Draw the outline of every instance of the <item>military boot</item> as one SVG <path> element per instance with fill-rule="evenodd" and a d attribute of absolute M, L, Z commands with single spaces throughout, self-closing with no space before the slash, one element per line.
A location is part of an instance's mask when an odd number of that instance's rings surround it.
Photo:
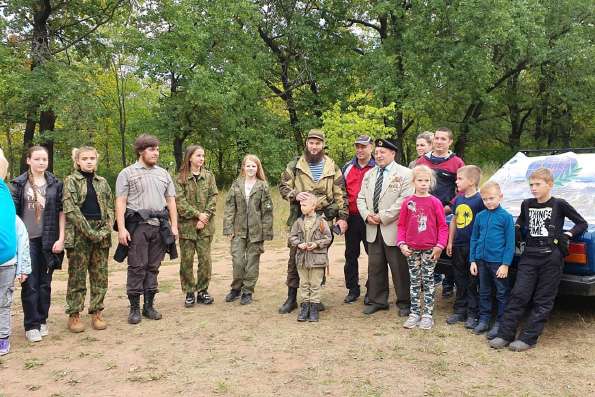
<path fill-rule="evenodd" d="M 287 299 L 282 306 L 278 309 L 279 314 L 285 314 L 289 313 L 295 309 L 297 308 L 297 288 L 289 287 L 288 288 L 288 294 Z"/>
<path fill-rule="evenodd" d="M 313 303 L 310 305 L 310 309 L 308 321 L 311 322 L 318 322 L 319 320 L 319 304 Z"/>
<path fill-rule="evenodd" d="M 98 330 L 103 330 L 107 328 L 107 324 L 103 318 L 102 317 L 102 311 L 100 310 L 92 314 L 91 324 L 93 329 Z"/>
<path fill-rule="evenodd" d="M 140 323 L 142 319 L 140 311 L 140 295 L 134 294 L 129 294 L 128 297 L 130 304 L 130 312 L 128 318 L 128 324 L 136 324 Z"/>
<path fill-rule="evenodd" d="M 162 316 L 153 306 L 154 298 L 156 293 L 152 291 L 144 293 L 144 302 L 143 306 L 142 315 L 150 319 L 157 320 L 161 320 Z"/>
<path fill-rule="evenodd" d="M 68 321 L 68 328 L 70 332 L 75 333 L 79 333 L 84 331 L 85 327 L 83 323 L 81 322 L 79 313 L 72 313 L 74 314 L 70 314 Z"/>
<path fill-rule="evenodd" d="M 308 302 L 303 302 L 301 305 L 301 309 L 299 315 L 298 313 L 297 321 L 302 322 L 303 322 L 308 320 L 310 311 L 312 307 L 317 305 L 312 305 Z"/>

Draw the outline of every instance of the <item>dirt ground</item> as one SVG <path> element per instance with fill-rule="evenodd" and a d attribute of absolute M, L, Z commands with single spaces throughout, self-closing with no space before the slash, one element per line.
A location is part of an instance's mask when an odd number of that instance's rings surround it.
<path fill-rule="evenodd" d="M 215 396 L 313 396 L 532 395 L 595 395 L 595 301 L 587 299 L 565 299 L 558 303 L 554 315 L 536 348 L 526 353 L 498 352 L 489 349 L 483 336 L 472 335 L 461 326 L 447 326 L 444 321 L 453 301 L 438 298 L 435 327 L 432 331 L 404 330 L 394 308 L 368 317 L 362 314 L 363 302 L 347 305 L 342 302 L 345 293 L 342 270 L 344 245 L 341 238 L 331 249 L 331 273 L 323 293 L 323 300 L 329 309 L 322 313 L 320 323 L 296 323 L 296 312 L 286 315 L 277 315 L 277 308 L 284 299 L 286 291 L 284 284 L 287 250 L 280 241 L 268 244 L 262 259 L 260 276 L 253 305 L 223 302 L 231 279 L 231 266 L 226 241 L 217 241 L 213 248 L 214 267 L 210 291 L 215 298 L 214 305 L 185 309 L 179 283 L 177 262 L 165 262 L 160 273 L 161 292 L 157 298 L 157 306 L 164 316 L 161 321 L 144 320 L 137 326 L 127 325 L 128 304 L 125 293 L 125 266 L 111 263 L 110 287 L 106 300 L 105 317 L 110 327 L 104 331 L 87 330 L 79 335 L 66 331 L 66 316 L 63 312 L 66 286 L 66 271 L 55 272 L 53 287 L 53 303 L 49 320 L 50 336 L 35 345 L 24 340 L 19 290 L 15 294 L 11 353 L 0 360 L 0 396 L 121 396 L 125 395 L 164 396 L 174 395 Z M 366 274 L 365 257 L 361 273 Z M 89 317 L 85 314 L 84 320 L 89 326 Z"/>

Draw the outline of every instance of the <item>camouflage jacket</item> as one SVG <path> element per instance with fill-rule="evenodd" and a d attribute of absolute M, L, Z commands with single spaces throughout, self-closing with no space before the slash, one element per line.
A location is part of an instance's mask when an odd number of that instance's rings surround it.
<path fill-rule="evenodd" d="M 232 235 L 244 238 L 248 238 L 250 242 L 256 242 L 273 239 L 273 206 L 268 185 L 265 181 L 257 180 L 252 189 L 247 203 L 245 195 L 245 179 L 242 176 L 234 181 L 227 195 L 225 205 L 223 225 L 223 235 Z"/>
<path fill-rule="evenodd" d="M 92 183 L 97 195 L 98 202 L 101 212 L 102 221 L 89 221 L 85 218 L 80 209 L 86 199 L 87 191 L 87 180 L 77 169 L 64 179 L 63 198 L 63 209 L 66 218 L 65 233 L 65 248 L 73 248 L 77 239 L 83 237 L 94 242 L 101 242 L 102 247 L 107 248 L 111 246 L 111 232 L 114 221 L 114 200 L 112 191 L 106 179 L 98 175 L 94 175 Z M 99 225 L 94 227 L 90 224 Z"/>
<path fill-rule="evenodd" d="M 328 225 L 323 216 L 317 215 L 313 226 L 309 233 L 306 233 L 305 226 L 304 217 L 300 216 L 293 224 L 288 238 L 288 247 L 297 247 L 300 243 L 311 242 L 316 243 L 316 249 L 309 251 L 299 249 L 296 251 L 295 260 L 297 265 L 302 265 L 308 268 L 317 267 L 324 267 L 328 266 L 328 248 L 332 242 L 332 234 Z"/>
<path fill-rule="evenodd" d="M 309 165 L 304 156 L 302 154 L 297 160 L 293 160 L 288 164 L 281 177 L 279 185 L 279 190 L 282 197 L 290 202 L 290 212 L 287 224 L 290 227 L 300 215 L 300 207 L 295 198 L 299 192 L 310 192 L 317 196 L 318 200 L 317 209 L 317 213 L 323 213 L 328 221 L 331 222 L 335 219 L 341 219 L 346 220 L 348 216 L 348 211 L 346 193 L 343 176 L 341 170 L 330 157 L 324 155 L 324 164 L 322 176 L 318 182 L 315 182 L 312 176 Z"/>
<path fill-rule="evenodd" d="M 215 221 L 214 217 L 216 209 L 216 201 L 218 193 L 214 175 L 208 170 L 203 167 L 202 168 L 196 179 L 191 173 L 186 181 L 180 182 L 177 177 L 175 181 L 177 213 L 178 211 L 179 237 L 182 239 L 195 240 L 203 236 L 205 237 L 214 235 L 215 229 Z M 196 229 L 199 214 L 205 212 L 209 217 L 209 222 L 207 226 L 200 230 Z"/>

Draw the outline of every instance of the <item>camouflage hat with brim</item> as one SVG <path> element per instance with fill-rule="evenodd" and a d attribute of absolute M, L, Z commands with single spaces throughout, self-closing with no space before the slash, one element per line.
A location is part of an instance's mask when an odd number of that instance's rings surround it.
<path fill-rule="evenodd" d="M 311 129 L 308 133 L 307 139 L 312 139 L 310 138 L 318 139 L 324 142 L 325 140 L 325 135 L 323 131 L 319 129 Z"/>

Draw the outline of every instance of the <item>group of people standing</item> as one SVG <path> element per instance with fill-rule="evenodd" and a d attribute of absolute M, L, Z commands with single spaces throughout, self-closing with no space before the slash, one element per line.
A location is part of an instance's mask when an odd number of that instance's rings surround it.
<path fill-rule="evenodd" d="M 317 321 L 325 308 L 321 300 L 321 287 L 325 282 L 329 248 L 336 235 L 345 234 L 345 304 L 357 302 L 361 294 L 358 260 L 362 244 L 368 255 L 368 273 L 363 312 L 368 315 L 389 308 L 389 269 L 395 291 L 398 316 L 407 317 L 403 327 L 429 329 L 433 326 L 435 267 L 444 249 L 453 259 L 452 271 L 447 268 L 442 293 L 452 293 L 451 279 L 457 287 L 453 314 L 446 320 L 450 325 L 462 321 L 477 333 L 488 331 L 491 315 L 491 285 L 495 283 L 499 305 L 497 320 L 487 337 L 498 342 L 494 347 L 506 346 L 519 317 L 509 318 L 506 331 L 498 330 L 508 299 L 508 290 L 497 281 L 507 277 L 507 270 L 512 260 L 510 231 L 514 229 L 512 217 L 498 205 L 502 195 L 498 185 L 487 184 L 478 192 L 481 169 L 467 165 L 449 149 L 454 137 L 450 130 L 442 127 L 434 133 L 419 134 L 416 144 L 419 157 L 407 168 L 394 161 L 398 150 L 394 141 L 360 136 L 354 142 L 355 156 L 341 168 L 325 152 L 325 133 L 317 128 L 308 132 L 303 154 L 290 161 L 280 178 L 279 192 L 290 204 L 287 279 L 287 298 L 278 310 L 282 315 L 298 308 L 298 289 L 302 300 L 297 321 Z M 178 256 L 176 239 L 180 249 L 180 281 L 186 307 L 215 302 L 208 291 L 211 275 L 211 245 L 215 231 L 217 188 L 213 174 L 205 166 L 205 149 L 198 145 L 188 146 L 176 179 L 158 165 L 160 140 L 144 133 L 133 142 L 138 161 L 118 173 L 114 196 L 107 181 L 96 173 L 99 155 L 96 149 L 86 146 L 72 150 L 74 170 L 62 182 L 48 171 L 48 151 L 42 146 L 32 146 L 27 153 L 28 171 L 13 180 L 11 190 L 4 182 L 7 161 L 0 154 L 0 187 L 2 238 L 0 245 L 0 295 L 5 298 L 0 309 L 0 355 L 9 351 L 10 311 L 14 279 L 21 281 L 26 340 L 37 342 L 50 333 L 47 325 L 53 271 L 60 268 L 66 250 L 69 274 L 66 301 L 67 327 L 72 333 L 86 330 L 81 318 L 86 292 L 86 278 L 89 273 L 91 326 L 98 331 L 108 327 L 102 315 L 108 283 L 108 260 L 112 231 L 117 230 L 118 245 L 113 259 L 128 262 L 126 290 L 130 305 L 128 323 L 137 325 L 144 318 L 159 320 L 162 316 L 155 306 L 159 268 L 166 254 L 173 260 Z M 239 175 L 226 195 L 222 233 L 229 238 L 234 278 L 224 301 L 252 304 L 264 241 L 273 239 L 273 205 L 264 169 L 256 155 L 245 155 Z M 577 224 L 570 235 L 581 234 L 587 223 L 565 202 L 549 217 L 557 226 L 566 215 Z M 549 295 L 533 305 L 541 323 L 545 321 L 553 303 L 555 280 L 550 280 Z M 516 313 L 527 304 L 526 291 L 514 292 Z M 516 225 L 533 225 L 530 209 L 529 214 Z M 537 175 L 550 187 L 554 178 Z M 453 213 L 453 220 L 447 226 L 446 215 Z"/>

